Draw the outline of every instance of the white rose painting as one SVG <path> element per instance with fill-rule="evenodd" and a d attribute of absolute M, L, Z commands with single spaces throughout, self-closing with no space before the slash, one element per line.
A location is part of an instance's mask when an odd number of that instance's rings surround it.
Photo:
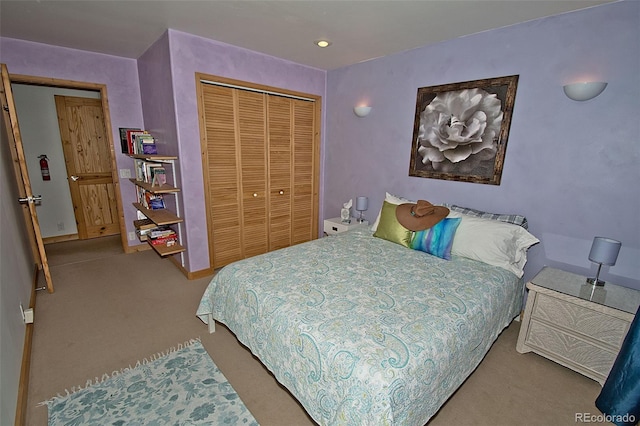
<path fill-rule="evenodd" d="M 414 176 L 492 184 L 499 185 L 518 76 L 498 78 L 423 88 L 418 89 L 418 94 L 410 170 L 410 176 Z"/>

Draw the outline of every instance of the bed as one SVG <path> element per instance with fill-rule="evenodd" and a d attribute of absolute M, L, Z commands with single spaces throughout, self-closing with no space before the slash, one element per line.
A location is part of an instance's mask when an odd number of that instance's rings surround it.
<path fill-rule="evenodd" d="M 506 269 L 454 254 L 447 260 L 374 236 L 371 227 L 361 227 L 350 231 L 272 252 L 227 265 L 214 276 L 201 299 L 196 315 L 214 331 L 216 321 L 225 324 L 299 401 L 311 417 L 320 425 L 423 425 L 430 419 L 479 364 L 499 334 L 520 312 L 524 285 L 518 275 Z"/>

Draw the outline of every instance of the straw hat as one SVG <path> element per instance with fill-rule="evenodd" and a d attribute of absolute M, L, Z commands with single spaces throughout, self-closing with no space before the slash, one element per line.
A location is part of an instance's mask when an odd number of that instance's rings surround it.
<path fill-rule="evenodd" d="M 440 206 L 435 206 L 425 200 L 418 200 L 416 204 L 410 203 L 401 204 L 396 209 L 396 216 L 399 223 L 406 228 L 412 231 L 419 231 L 431 228 L 447 216 L 450 210 L 448 208 Z"/>

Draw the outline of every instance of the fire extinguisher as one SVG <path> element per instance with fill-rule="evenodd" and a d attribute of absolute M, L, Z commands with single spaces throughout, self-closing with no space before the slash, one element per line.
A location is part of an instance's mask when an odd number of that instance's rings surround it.
<path fill-rule="evenodd" d="M 48 159 L 46 155 L 41 155 L 39 156 L 40 160 L 40 167 L 43 181 L 47 181 L 51 180 L 50 175 L 48 161 Z"/>

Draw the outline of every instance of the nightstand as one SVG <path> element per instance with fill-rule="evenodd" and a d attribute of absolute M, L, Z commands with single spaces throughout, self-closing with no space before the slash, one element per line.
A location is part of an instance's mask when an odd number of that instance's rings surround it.
<path fill-rule="evenodd" d="M 596 287 L 586 283 L 586 277 L 545 266 L 527 285 L 529 292 L 516 348 L 519 353 L 534 352 L 597 381 L 603 386 L 640 303 L 640 291 L 615 285 L 607 282 L 604 287 Z"/>
<path fill-rule="evenodd" d="M 326 219 L 324 221 L 324 233 L 328 235 L 332 235 L 351 230 L 358 227 L 364 226 L 368 226 L 369 222 L 365 221 L 361 223 L 358 222 L 356 218 L 351 218 L 351 223 L 346 223 L 342 222 L 341 217 Z"/>

